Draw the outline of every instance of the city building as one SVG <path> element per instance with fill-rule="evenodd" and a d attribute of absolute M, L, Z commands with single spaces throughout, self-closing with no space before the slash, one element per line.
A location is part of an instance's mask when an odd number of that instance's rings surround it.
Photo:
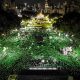
<path fill-rule="evenodd" d="M 76 1 L 77 2 L 73 1 L 70 1 L 68 0 L 64 2 L 65 13 L 71 12 L 74 11 L 80 11 L 80 6 L 78 2 Z"/>
<path fill-rule="evenodd" d="M 8 9 L 15 9 L 16 8 L 16 4 L 15 1 L 9 0 L 3 0 L 3 7 L 5 10 Z"/>
<path fill-rule="evenodd" d="M 49 0 L 51 1 L 47 0 L 44 0 L 46 1 L 42 4 L 43 3 L 35 3 L 32 5 L 29 4 L 25 2 L 22 7 L 22 4 L 18 6 L 16 4 L 14 0 L 3 0 L 3 6 L 5 10 L 8 9 L 14 9 L 14 10 L 19 12 L 19 8 L 17 8 L 20 7 L 20 10 L 25 11 L 26 10 L 27 11 L 31 11 L 38 12 L 38 13 L 42 10 L 43 13 L 45 14 L 49 14 L 56 13 L 64 15 L 65 14 L 69 12 L 75 11 L 73 10 L 79 11 L 80 7 L 79 5 L 76 5 L 74 1 L 67 1 L 69 0 L 62 2 L 64 3 L 58 2 L 57 4 L 53 1 L 55 0 Z M 16 7 L 16 6 L 17 6 L 17 7 Z"/>

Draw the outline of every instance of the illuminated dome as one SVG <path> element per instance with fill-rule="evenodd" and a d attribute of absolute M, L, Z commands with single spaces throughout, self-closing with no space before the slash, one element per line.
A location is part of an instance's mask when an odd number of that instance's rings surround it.
<path fill-rule="evenodd" d="M 39 19 L 43 19 L 44 17 L 45 16 L 41 13 L 39 13 L 36 18 Z"/>

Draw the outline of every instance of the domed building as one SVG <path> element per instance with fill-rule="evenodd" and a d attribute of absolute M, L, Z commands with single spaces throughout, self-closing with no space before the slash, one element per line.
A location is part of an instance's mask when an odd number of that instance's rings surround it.
<path fill-rule="evenodd" d="M 30 26 L 34 27 L 38 27 L 41 28 L 39 27 L 46 28 L 51 28 L 53 23 L 52 22 L 50 18 L 49 20 L 49 17 L 44 15 L 44 13 L 43 15 L 41 11 L 36 17 L 32 17 L 32 19 L 28 21 L 26 20 L 21 22 L 21 25 L 25 24 L 25 22 L 26 24 L 27 22 L 26 27 L 32 27 Z M 25 26 L 26 25 L 24 25 L 24 26 Z"/>
<path fill-rule="evenodd" d="M 44 13 L 43 15 L 41 11 L 36 17 L 32 18 L 32 22 L 34 27 L 39 27 L 48 28 L 52 27 L 52 23 L 48 16 L 45 16 Z"/>

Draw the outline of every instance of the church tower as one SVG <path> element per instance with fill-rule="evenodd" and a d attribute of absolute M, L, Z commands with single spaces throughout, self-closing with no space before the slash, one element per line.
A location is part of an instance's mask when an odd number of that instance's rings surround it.
<path fill-rule="evenodd" d="M 45 6 L 44 13 L 51 13 L 52 9 L 53 8 L 49 6 L 48 1 L 49 0 L 45 0 Z"/>
<path fill-rule="evenodd" d="M 49 7 L 48 2 L 48 0 L 45 0 L 45 9 L 47 9 Z"/>
<path fill-rule="evenodd" d="M 48 2 L 49 1 L 45 0 L 45 11 L 43 12 L 47 13 L 48 12 L 49 4 L 48 6 Z"/>

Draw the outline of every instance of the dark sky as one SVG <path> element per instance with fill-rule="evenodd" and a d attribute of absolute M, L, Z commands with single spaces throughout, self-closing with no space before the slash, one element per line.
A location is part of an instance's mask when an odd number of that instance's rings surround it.
<path fill-rule="evenodd" d="M 44 3 L 45 0 L 14 0 L 18 3 L 22 3 L 27 2 L 29 4 L 42 3 Z M 50 4 L 51 3 L 54 3 L 55 4 L 59 2 L 63 3 L 62 2 L 65 0 L 48 0 Z"/>

